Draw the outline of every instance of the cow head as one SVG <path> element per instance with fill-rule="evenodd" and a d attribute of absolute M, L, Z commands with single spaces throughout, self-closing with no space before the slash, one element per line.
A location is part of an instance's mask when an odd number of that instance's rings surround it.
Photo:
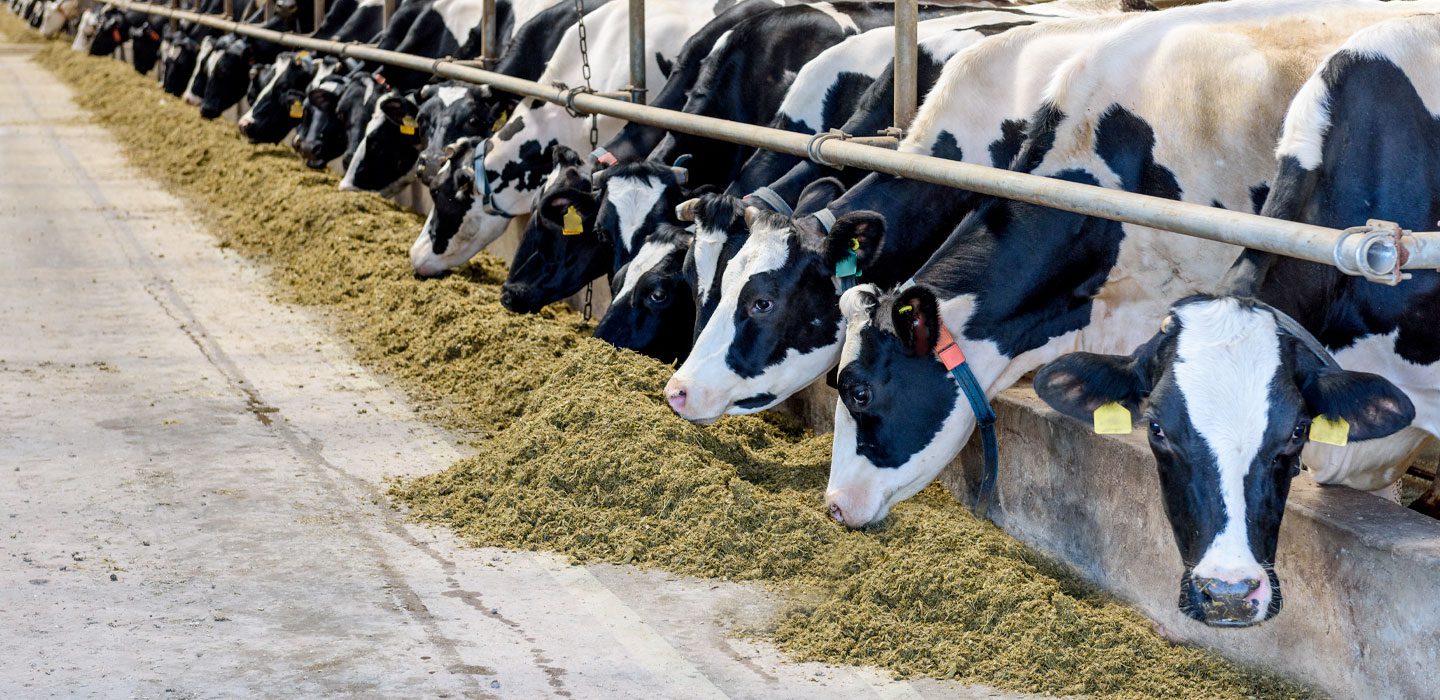
<path fill-rule="evenodd" d="M 214 119 L 224 111 L 237 104 L 246 93 L 255 61 L 255 51 L 252 41 L 232 34 L 216 39 L 206 62 L 208 77 L 204 84 L 200 107 L 200 116 L 205 119 Z"/>
<path fill-rule="evenodd" d="M 592 166 L 567 147 L 559 146 L 554 149 L 555 166 L 537 200 L 536 209 L 511 266 L 502 302 L 513 311 L 530 312 L 577 292 L 598 276 L 612 273 L 637 253 L 644 240 L 663 223 L 673 222 L 674 209 L 682 197 L 685 169 L 646 162 L 617 165 L 591 174 Z M 574 205 L 584 226 L 565 232 L 562 218 Z"/>
<path fill-rule="evenodd" d="M 415 92 L 400 92 L 389 90 L 375 100 L 371 114 L 364 128 L 364 133 L 340 184 L 340 189 L 348 191 L 375 191 L 388 194 L 397 191 L 409 181 L 408 176 L 412 175 L 421 144 L 421 110 Z"/>
<path fill-rule="evenodd" d="M 167 31 L 168 37 L 161 51 L 162 83 L 164 91 L 178 98 L 183 95 L 196 68 L 199 48 L 199 42 L 177 28 L 172 28 Z"/>
<path fill-rule="evenodd" d="M 347 83 L 345 76 L 340 74 L 332 74 L 312 82 L 303 106 L 303 115 L 300 123 L 296 128 L 294 147 L 303 157 L 307 166 L 316 169 L 322 169 L 331 161 L 342 156 L 346 149 L 346 135 L 345 124 L 336 114 Z"/>
<path fill-rule="evenodd" d="M 422 138 L 421 150 L 416 162 L 416 175 L 428 187 L 433 175 L 445 158 L 444 152 L 447 146 L 463 138 L 487 138 L 508 118 L 508 110 L 512 105 L 511 100 L 493 101 L 489 86 L 474 86 L 458 83 L 443 83 L 424 86 L 420 93 L 421 108 L 418 117 L 419 134 Z"/>
<path fill-rule="evenodd" d="M 412 262 L 434 259 L 442 259 L 471 215 L 472 206 L 476 199 L 476 169 L 483 166 L 483 153 L 479 147 L 485 142 L 475 139 L 461 139 L 446 149 L 445 159 L 433 177 L 431 186 L 432 206 L 419 236 L 412 246 L 410 253 Z M 448 273 L 451 265 L 433 268 L 415 264 L 416 277 L 438 277 Z"/>
<path fill-rule="evenodd" d="M 43 15 L 39 29 L 44 38 L 53 38 L 63 31 L 71 19 L 77 16 L 80 10 L 80 0 L 52 0 L 44 5 Z"/>
<path fill-rule="evenodd" d="M 1185 570 L 1181 580 L 1180 611 L 1212 626 L 1249 626 L 1273 617 L 1281 608 L 1280 582 L 1274 567 L 1280 525 L 1291 481 L 1300 470 L 1300 457 L 1315 419 L 1347 421 L 1347 440 L 1368 440 L 1387 436 L 1406 427 L 1414 419 L 1414 407 L 1404 394 L 1380 376 L 1340 369 L 1308 334 L 1280 321 L 1272 309 L 1243 298 L 1201 296 L 1175 303 L 1159 333 L 1129 356 L 1074 353 L 1045 366 L 1035 377 L 1036 393 L 1058 411 L 1089 422 L 1097 408 L 1113 402 L 1142 413 L 1158 468 L 1165 507 Z"/>
<path fill-rule="evenodd" d="M 319 61 L 306 52 L 285 52 L 278 55 L 272 66 L 273 72 L 258 94 L 253 104 L 237 123 L 238 129 L 253 143 L 278 143 L 298 125 L 303 114 L 303 102 L 318 68 Z"/>
<path fill-rule="evenodd" d="M 132 64 L 135 70 L 142 75 L 147 74 L 154 68 L 159 57 L 162 40 L 162 31 L 165 25 L 165 20 L 158 18 L 148 18 L 131 27 L 131 42 Z"/>
<path fill-rule="evenodd" d="M 213 62 L 214 47 L 217 37 L 205 36 L 199 43 L 193 71 L 189 75 L 181 97 L 188 104 L 198 106 L 202 99 L 206 85 L 208 81 L 210 68 Z"/>
<path fill-rule="evenodd" d="M 616 289 L 609 307 L 595 330 L 595 336 L 617 347 L 633 350 L 667 363 L 684 359 L 689 352 L 695 312 L 693 293 L 681 272 L 694 236 L 678 226 L 662 223 L 646 238 L 632 259 L 619 268 L 612 280 L 612 288 Z"/>
<path fill-rule="evenodd" d="M 129 38 L 129 23 L 124 12 L 113 8 L 108 8 L 101 12 L 94 37 L 90 43 L 89 54 L 95 56 L 107 56 L 112 53 Z"/>

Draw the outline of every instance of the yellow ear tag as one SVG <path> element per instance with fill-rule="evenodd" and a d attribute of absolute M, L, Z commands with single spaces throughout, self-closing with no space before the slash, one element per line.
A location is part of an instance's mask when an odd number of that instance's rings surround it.
<path fill-rule="evenodd" d="M 415 117 L 406 115 L 403 119 L 399 127 L 400 133 L 404 135 L 415 135 L 417 123 Z"/>
<path fill-rule="evenodd" d="M 1348 442 L 1349 422 L 1342 417 L 1337 417 L 1333 421 L 1323 416 L 1317 416 L 1313 419 L 1309 434 L 1309 439 L 1315 442 L 1338 446 L 1345 446 Z"/>
<path fill-rule="evenodd" d="M 293 100 L 290 106 L 289 113 L 290 118 L 301 118 L 303 115 L 303 103 L 299 100 Z"/>
<path fill-rule="evenodd" d="M 1093 412 L 1094 433 L 1102 435 L 1124 435 L 1132 432 L 1132 418 L 1129 410 L 1117 402 L 1112 401 L 1101 406 Z"/>
<path fill-rule="evenodd" d="M 850 249 L 857 252 L 860 250 L 860 242 L 857 237 L 851 240 L 851 244 Z"/>
<path fill-rule="evenodd" d="M 491 129 L 492 133 L 498 132 L 505 124 L 508 118 L 508 112 L 502 112 L 493 123 Z"/>
<path fill-rule="evenodd" d="M 583 234 L 583 223 L 582 218 L 575 206 L 569 206 L 563 216 L 563 223 L 562 234 L 566 236 L 571 236 Z"/>

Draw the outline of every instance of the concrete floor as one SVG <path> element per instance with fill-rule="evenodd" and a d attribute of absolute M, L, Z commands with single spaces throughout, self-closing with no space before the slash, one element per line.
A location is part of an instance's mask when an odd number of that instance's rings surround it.
<path fill-rule="evenodd" d="M 0 439 L 0 698 L 56 695 L 166 697 L 253 695 L 564 697 L 995 697 L 992 691 L 926 681 L 895 682 L 879 671 L 785 662 L 775 650 L 733 633 L 763 623 L 777 603 L 757 588 L 609 566 L 571 567 L 555 556 L 463 548 L 447 532 L 408 525 L 385 501 L 383 478 L 442 469 L 461 454 L 448 435 L 417 421 L 401 396 L 358 366 L 313 314 L 271 302 L 263 274 L 211 240 L 186 208 L 124 162 L 106 132 L 87 122 L 64 87 L 26 59 L 22 46 L 0 47 Z"/>

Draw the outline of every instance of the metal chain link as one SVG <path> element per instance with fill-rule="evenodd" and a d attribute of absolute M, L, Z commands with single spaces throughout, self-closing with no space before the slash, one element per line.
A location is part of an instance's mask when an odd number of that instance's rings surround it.
<path fill-rule="evenodd" d="M 591 82 L 592 72 L 588 55 L 588 39 L 586 26 L 584 20 L 585 15 L 584 0 L 575 0 L 575 7 L 577 15 L 577 30 L 579 41 L 579 48 L 582 61 L 582 75 L 584 82 L 584 91 L 592 94 L 593 88 Z M 593 319 L 593 290 L 594 284 L 592 280 L 586 285 L 582 309 L 582 320 L 587 323 Z M 598 114 L 590 114 L 589 135 L 590 146 L 592 151 L 598 146 L 599 133 L 598 128 Z"/>

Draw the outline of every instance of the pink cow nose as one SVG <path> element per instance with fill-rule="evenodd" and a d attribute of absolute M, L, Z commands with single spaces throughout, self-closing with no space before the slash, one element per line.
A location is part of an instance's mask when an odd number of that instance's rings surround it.
<path fill-rule="evenodd" d="M 839 524 L 844 525 L 845 521 L 843 511 L 840 505 L 832 502 L 828 508 L 830 516 Z"/>
<path fill-rule="evenodd" d="M 687 400 L 687 391 L 682 384 L 677 382 L 672 379 L 667 385 L 664 392 L 667 402 L 672 409 L 678 413 L 685 408 Z"/>

